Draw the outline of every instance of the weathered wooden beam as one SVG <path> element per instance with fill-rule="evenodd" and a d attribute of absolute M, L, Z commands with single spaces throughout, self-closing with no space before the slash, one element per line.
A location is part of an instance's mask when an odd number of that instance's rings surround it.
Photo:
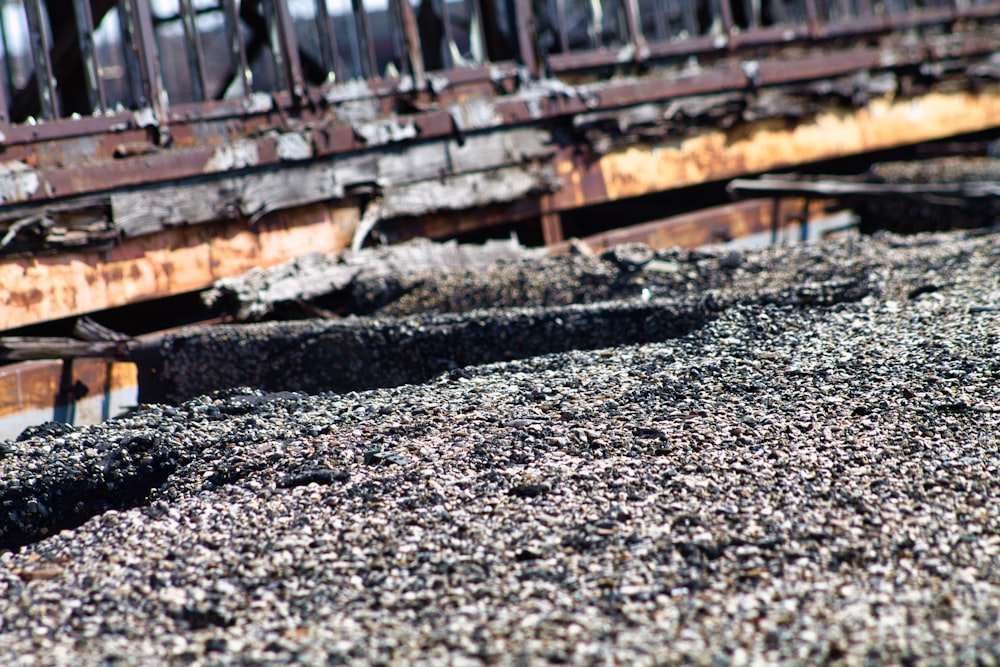
<path fill-rule="evenodd" d="M 336 204 L 316 204 L 267 215 L 252 227 L 234 221 L 167 229 L 155 235 L 124 240 L 113 249 L 4 260 L 0 265 L 0 330 L 8 329 L 207 288 L 220 278 L 237 275 L 256 267 L 268 267 L 301 255 L 307 251 L 336 252 L 347 246 L 360 216 L 356 203 L 350 200 Z"/>
<path fill-rule="evenodd" d="M 85 341 L 73 338 L 61 337 L 0 337 L 0 361 L 20 361 L 44 359 L 63 359 L 85 357 L 109 360 L 124 361 L 129 359 L 128 346 L 127 341 Z"/>
<path fill-rule="evenodd" d="M 726 189 L 733 193 L 750 193 L 754 195 L 789 196 L 847 197 L 854 196 L 915 196 L 932 195 L 964 198 L 1000 197 L 1000 185 L 994 182 L 948 183 L 877 183 L 829 178 L 793 180 L 787 178 L 763 177 L 756 179 L 736 179 L 729 183 Z"/>
<path fill-rule="evenodd" d="M 241 322 L 263 319 L 281 305 L 306 301 L 353 289 L 366 292 L 385 282 L 386 278 L 401 280 L 420 272 L 464 269 L 479 270 L 502 260 L 512 260 L 538 255 L 540 251 L 526 248 L 512 238 L 507 240 L 492 240 L 482 244 L 460 244 L 455 241 L 436 243 L 423 239 L 397 245 L 367 248 L 342 254 L 327 254 L 313 253 L 265 270 L 257 269 L 237 277 L 222 279 L 203 295 L 203 301 L 216 312 L 232 316 Z"/>
<path fill-rule="evenodd" d="M 929 141 L 1000 126 L 1000 87 L 989 87 L 980 93 L 958 92 L 934 92 L 914 98 L 878 98 L 853 111 L 835 110 L 818 113 L 794 123 L 778 120 L 765 120 L 744 124 L 731 130 L 709 129 L 683 140 L 655 145 L 638 145 L 610 152 L 595 159 L 565 151 L 556 161 L 557 174 L 573 176 L 564 180 L 567 185 L 554 195 L 555 208 L 564 210 L 602 201 L 612 201 L 712 181 L 771 171 L 790 166 Z"/>

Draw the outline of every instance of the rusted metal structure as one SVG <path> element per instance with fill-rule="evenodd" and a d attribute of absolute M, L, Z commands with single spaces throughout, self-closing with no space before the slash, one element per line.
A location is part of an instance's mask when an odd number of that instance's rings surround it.
<path fill-rule="evenodd" d="M 350 0 L 0 0 L 3 63 L 0 80 L 0 331 L 209 287 L 217 279 L 314 251 L 335 251 L 375 235 L 388 242 L 418 236 L 444 238 L 493 227 L 536 227 L 543 242 L 556 245 L 565 238 L 564 215 L 580 209 L 706 182 L 1000 127 L 1000 65 L 993 54 L 1000 41 L 1000 2 L 990 0 Z M 686 244 L 717 239 L 718 228 L 686 220 Z M 656 243 L 678 242 L 666 233 L 657 233 Z"/>

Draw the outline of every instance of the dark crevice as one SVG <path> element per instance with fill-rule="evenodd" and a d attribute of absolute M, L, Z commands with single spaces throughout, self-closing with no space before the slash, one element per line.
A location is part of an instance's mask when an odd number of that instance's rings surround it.
<path fill-rule="evenodd" d="M 0 505 L 5 511 L 4 521 L 0 525 L 0 549 L 14 549 L 66 529 L 77 527 L 92 517 L 110 510 L 122 510 L 146 504 L 152 491 L 163 484 L 190 457 L 166 444 L 158 435 L 133 435 L 117 444 L 78 441 L 81 449 L 81 462 L 77 468 L 15 482 L 0 489 Z M 19 440 L 45 435 L 53 431 L 44 424 L 22 434 Z M 60 429 L 72 428 L 59 424 Z"/>

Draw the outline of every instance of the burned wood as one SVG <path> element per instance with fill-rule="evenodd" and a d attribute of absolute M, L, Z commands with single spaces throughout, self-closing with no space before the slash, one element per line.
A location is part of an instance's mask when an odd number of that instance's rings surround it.
<path fill-rule="evenodd" d="M 726 187 L 732 194 L 751 193 L 755 195 L 788 196 L 844 197 L 855 196 L 924 196 L 933 195 L 963 198 L 987 198 L 1000 196 L 1000 185 L 994 182 L 950 183 L 877 183 L 838 179 L 797 180 L 764 177 L 757 179 L 735 179 Z"/>
<path fill-rule="evenodd" d="M 64 337 L 0 337 L 0 361 L 18 361 L 48 359 L 99 358 L 111 361 L 125 361 L 130 359 L 130 347 L 128 341 L 87 341 Z"/>
<path fill-rule="evenodd" d="M 0 337 L 0 361 L 18 361 L 52 359 L 95 358 L 110 361 L 130 361 L 130 352 L 134 342 L 132 337 L 103 326 L 89 317 L 81 317 L 75 323 L 73 329 L 73 337 L 37 336 L 14 336 Z"/>
<path fill-rule="evenodd" d="M 351 291 L 370 292 L 376 288 L 386 293 L 385 299 L 405 291 L 406 277 L 418 275 L 422 272 L 455 269 L 479 270 L 499 261 L 537 256 L 542 252 L 526 248 L 512 238 L 504 241 L 489 241 L 483 245 L 459 244 L 455 241 L 435 243 L 422 239 L 399 245 L 350 251 L 341 255 L 313 253 L 266 270 L 254 270 L 238 277 L 220 280 L 202 298 L 211 309 L 241 321 L 262 320 L 280 307 Z M 344 302 L 350 301 L 350 295 L 344 294 Z"/>
<path fill-rule="evenodd" d="M 121 342 L 130 340 L 132 337 L 104 326 L 89 317 L 81 317 L 74 323 L 73 332 L 73 336 L 83 341 L 98 342 Z"/>
<path fill-rule="evenodd" d="M 789 175 L 766 176 L 758 179 L 735 179 L 726 188 L 733 194 L 769 195 L 775 197 L 790 196 L 827 197 L 839 200 L 842 205 L 853 209 L 860 217 L 862 231 L 881 229 L 910 232 L 929 231 L 952 228 L 972 228 L 993 225 L 1000 215 L 1000 158 L 950 156 L 942 158 L 877 163 L 871 166 L 867 174 L 850 177 L 821 176 L 808 178 Z"/>

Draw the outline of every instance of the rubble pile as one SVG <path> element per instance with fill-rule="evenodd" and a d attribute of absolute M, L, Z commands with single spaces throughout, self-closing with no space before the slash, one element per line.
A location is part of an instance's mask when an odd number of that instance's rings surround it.
<path fill-rule="evenodd" d="M 1000 248 L 997 233 L 955 233 L 841 240 L 818 246 L 654 257 L 626 271 L 635 288 L 614 300 L 551 309 L 606 329 L 581 348 L 441 372 L 420 383 L 338 394 L 233 388 L 174 404 L 147 405 L 133 414 L 89 428 L 38 427 L 0 448 L 0 662 L 7 664 L 526 664 L 971 663 L 1000 661 L 1000 492 Z M 396 333 L 434 322 L 446 335 L 492 327 L 504 317 L 543 320 L 550 309 L 520 308 L 363 320 L 348 326 Z M 615 342 L 614 327 L 638 313 L 655 321 L 657 309 L 693 324 L 670 330 L 663 316 L 655 336 Z M 547 336 L 561 325 L 552 317 L 544 327 L 512 329 L 504 346 L 523 345 L 515 336 Z M 323 360 L 294 367 L 301 376 L 323 373 Z M 236 328 L 233 347 L 265 339 Z"/>

